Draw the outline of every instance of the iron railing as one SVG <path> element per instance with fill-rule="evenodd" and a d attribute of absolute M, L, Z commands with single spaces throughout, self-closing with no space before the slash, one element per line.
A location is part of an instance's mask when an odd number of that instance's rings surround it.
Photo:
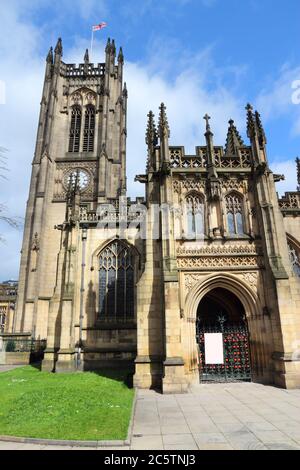
<path fill-rule="evenodd" d="M 38 353 L 43 352 L 46 348 L 46 340 L 23 339 L 10 337 L 6 338 L 2 337 L 2 352 L 21 353 L 25 352 L 30 353 Z"/>
<path fill-rule="evenodd" d="M 213 326 L 203 325 L 197 322 L 197 337 L 199 356 L 199 370 L 201 382 L 228 382 L 251 381 L 251 366 L 249 342 L 247 325 L 243 323 L 225 326 L 224 322 L 218 322 Z M 223 338 L 224 364 L 206 364 L 205 359 L 205 333 L 222 333 Z"/>

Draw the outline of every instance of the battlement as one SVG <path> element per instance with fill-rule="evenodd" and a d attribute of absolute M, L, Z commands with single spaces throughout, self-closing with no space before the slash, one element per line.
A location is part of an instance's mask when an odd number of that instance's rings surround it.
<path fill-rule="evenodd" d="M 76 64 L 66 64 L 62 62 L 60 71 L 63 76 L 67 78 L 90 77 L 103 77 L 105 74 L 105 63 L 98 63 L 96 66 L 94 63 L 84 64 L 82 63 L 78 65 Z"/>
<path fill-rule="evenodd" d="M 186 169 L 192 168 L 193 169 L 206 168 L 208 163 L 207 151 L 207 146 L 197 146 L 195 155 L 185 155 L 185 147 L 172 147 L 169 148 L 170 154 L 170 162 L 173 169 L 181 168 Z M 224 147 L 220 146 L 215 146 L 214 151 L 215 167 L 220 169 L 224 168 L 225 169 L 238 169 L 251 168 L 251 147 L 243 146 L 237 149 L 236 155 L 227 155 L 225 152 Z"/>

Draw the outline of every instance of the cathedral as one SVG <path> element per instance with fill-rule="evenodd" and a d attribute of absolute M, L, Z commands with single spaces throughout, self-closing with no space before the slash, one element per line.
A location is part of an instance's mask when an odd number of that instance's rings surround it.
<path fill-rule="evenodd" d="M 275 184 L 285 177 L 273 173 L 268 165 L 267 142 L 260 114 L 247 104 L 246 111 L 248 141 L 244 142 L 234 122 L 230 119 L 225 146 L 215 145 L 212 120 L 208 114 L 202 119 L 205 139 L 192 156 L 187 154 L 183 146 L 171 146 L 166 106 L 161 103 L 157 122 L 151 110 L 148 115 L 145 154 L 145 173 L 135 177 L 145 195 L 134 200 L 127 197 L 126 154 L 128 90 L 123 80 L 123 50 L 116 51 L 115 41 L 107 41 L 104 63 L 92 64 L 87 50 L 82 65 L 68 64 L 63 61 L 63 46 L 60 38 L 55 48 L 48 53 L 24 232 L 17 302 L 11 334 L 28 334 L 34 340 L 47 340 L 41 370 L 56 372 L 96 370 L 107 367 L 131 368 L 135 387 L 160 389 L 164 393 L 182 393 L 198 382 L 250 381 L 287 388 L 300 388 L 300 160 L 296 161 L 299 187 L 279 199 Z"/>

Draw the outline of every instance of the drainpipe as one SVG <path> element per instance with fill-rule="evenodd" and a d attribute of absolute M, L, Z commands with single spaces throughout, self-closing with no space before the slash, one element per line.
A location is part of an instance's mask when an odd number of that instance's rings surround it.
<path fill-rule="evenodd" d="M 83 226 L 82 233 L 82 256 L 81 273 L 81 277 L 80 300 L 80 306 L 79 329 L 79 342 L 78 353 L 77 366 L 79 369 L 81 365 L 82 337 L 83 326 L 84 310 L 84 306 L 85 278 L 86 256 L 87 228 L 87 226 Z"/>

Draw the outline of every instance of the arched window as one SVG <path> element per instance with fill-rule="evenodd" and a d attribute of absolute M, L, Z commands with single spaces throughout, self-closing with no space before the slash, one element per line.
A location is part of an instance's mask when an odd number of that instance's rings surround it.
<path fill-rule="evenodd" d="M 99 259 L 99 314 L 100 320 L 105 320 L 109 321 L 130 319 L 134 318 L 134 257 L 131 249 L 120 242 L 116 241 L 107 246 L 101 253 Z"/>
<path fill-rule="evenodd" d="M 292 264 L 293 269 L 295 273 L 299 278 L 300 276 L 300 253 L 295 247 L 292 243 L 288 242 L 289 252 L 290 256 L 290 260 Z"/>
<path fill-rule="evenodd" d="M 84 138 L 83 147 L 83 151 L 86 152 L 93 152 L 94 150 L 94 146 L 95 124 L 95 110 L 94 106 L 89 105 L 86 109 L 85 116 Z"/>
<path fill-rule="evenodd" d="M 204 201 L 202 196 L 198 194 L 189 194 L 186 199 L 187 233 L 187 237 L 190 239 L 203 237 L 205 232 L 205 222 L 204 217 L 205 213 L 204 208 Z"/>
<path fill-rule="evenodd" d="M 5 329 L 6 317 L 6 313 L 4 312 L 6 312 L 5 308 L 0 308 L 0 333 L 4 333 Z"/>
<path fill-rule="evenodd" d="M 232 193 L 226 196 L 226 205 L 227 225 L 227 229 L 230 234 L 240 235 L 245 233 L 243 215 L 243 202 L 241 197 L 234 193 Z"/>
<path fill-rule="evenodd" d="M 78 106 L 73 106 L 72 110 L 71 123 L 70 131 L 69 146 L 69 152 L 79 152 L 80 147 L 80 143 L 81 123 L 82 115 L 81 108 Z"/>

